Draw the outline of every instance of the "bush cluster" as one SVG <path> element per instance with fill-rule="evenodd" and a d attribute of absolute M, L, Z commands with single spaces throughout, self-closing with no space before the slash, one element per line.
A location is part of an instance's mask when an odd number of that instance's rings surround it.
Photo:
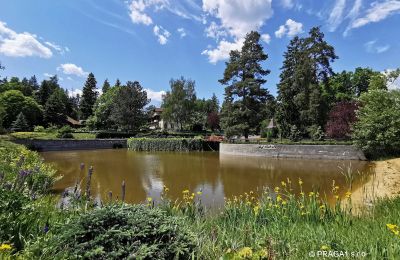
<path fill-rule="evenodd" d="M 203 151 L 218 150 L 218 142 L 212 142 L 208 141 L 198 138 L 132 138 L 128 140 L 128 149 L 135 151 L 175 151 L 179 152 L 198 151 Z"/>
<path fill-rule="evenodd" d="M 182 218 L 169 216 L 161 210 L 156 208 L 150 208 L 143 205 L 118 205 L 116 204 L 107 206 L 73 218 L 69 222 L 54 233 L 53 239 L 50 240 L 46 251 L 50 253 L 49 257 L 56 259 L 74 259 L 79 258 L 90 259 L 189 259 L 195 247 L 195 241 L 193 235 L 185 226 Z"/>

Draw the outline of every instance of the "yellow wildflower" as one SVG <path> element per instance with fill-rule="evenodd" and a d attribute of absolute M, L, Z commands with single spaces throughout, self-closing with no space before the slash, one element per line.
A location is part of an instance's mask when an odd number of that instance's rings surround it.
<path fill-rule="evenodd" d="M 198 196 L 202 195 L 202 193 L 203 192 L 199 191 L 197 193 Z"/>
<path fill-rule="evenodd" d="M 287 182 L 281 181 L 281 183 L 282 187 L 286 187 L 287 186 L 286 183 Z"/>
<path fill-rule="evenodd" d="M 229 254 L 233 251 L 231 250 L 230 248 L 226 250 L 226 253 Z"/>
<path fill-rule="evenodd" d="M 338 200 L 339 200 L 339 196 L 337 195 L 335 195 L 335 199 Z"/>
<path fill-rule="evenodd" d="M 182 193 L 185 194 L 189 194 L 189 190 L 183 190 Z"/>
<path fill-rule="evenodd" d="M 153 199 L 150 197 L 148 197 L 147 200 L 149 203 L 152 202 Z"/>
<path fill-rule="evenodd" d="M 253 208 L 255 215 L 258 215 L 260 208 L 259 206 L 256 206 Z"/>
<path fill-rule="evenodd" d="M 279 187 L 275 187 L 274 191 L 277 193 L 279 192 L 280 188 Z"/>
<path fill-rule="evenodd" d="M 303 182 L 301 178 L 300 177 L 298 182 L 300 186 L 304 183 Z"/>
<path fill-rule="evenodd" d="M 288 203 L 284 200 L 282 200 L 282 205 L 286 205 Z"/>
<path fill-rule="evenodd" d="M 386 224 L 387 227 L 392 230 L 392 229 L 396 229 L 397 227 L 397 225 L 391 224 Z"/>
<path fill-rule="evenodd" d="M 12 246 L 8 244 L 1 244 L 0 247 L 0 251 L 11 250 L 12 248 Z"/>
<path fill-rule="evenodd" d="M 304 196 L 304 192 L 300 192 L 300 195 L 303 196 Z"/>
<path fill-rule="evenodd" d="M 352 193 L 349 191 L 347 193 L 346 191 L 345 197 L 349 199 L 350 199 Z"/>
<path fill-rule="evenodd" d="M 243 248 L 238 252 L 238 256 L 242 258 L 251 258 L 253 254 L 252 249 L 249 247 L 245 247 Z"/>
<path fill-rule="evenodd" d="M 322 245 L 321 248 L 321 250 L 326 251 L 330 249 L 328 246 L 324 245 Z"/>
<path fill-rule="evenodd" d="M 313 192 L 309 192 L 309 197 L 311 197 L 315 195 L 315 193 Z"/>
<path fill-rule="evenodd" d="M 280 195 L 278 195 L 276 199 L 278 203 L 279 202 L 282 200 L 282 199 Z"/>

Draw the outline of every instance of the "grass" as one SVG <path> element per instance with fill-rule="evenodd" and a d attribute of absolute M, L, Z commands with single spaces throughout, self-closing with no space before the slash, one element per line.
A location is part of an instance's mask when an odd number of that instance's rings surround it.
<path fill-rule="evenodd" d="M 249 143 L 244 140 L 235 140 L 234 143 L 247 144 L 273 144 L 294 145 L 352 145 L 354 141 L 348 140 L 339 140 L 329 139 L 318 141 L 313 140 L 309 139 L 304 139 L 300 141 L 296 142 L 292 141 L 288 139 L 281 139 L 277 138 L 273 139 L 269 142 L 266 138 L 259 138 L 257 139 L 249 140 Z"/>
<path fill-rule="evenodd" d="M 18 132 L 9 134 L 10 138 L 23 139 L 35 139 L 46 140 L 59 139 L 57 136 L 57 132 Z M 91 139 L 95 139 L 95 134 L 91 133 L 73 133 L 74 139 L 81 140 Z"/>
<path fill-rule="evenodd" d="M 400 198 L 379 200 L 369 208 L 361 211 L 356 215 L 352 213 L 351 192 L 339 197 L 340 189 L 347 191 L 347 187 L 338 187 L 333 184 L 331 194 L 336 200 L 335 205 L 330 205 L 317 192 L 293 194 L 294 185 L 302 187 L 302 180 L 286 180 L 273 190 L 265 189 L 261 197 L 256 197 L 252 191 L 236 197 L 226 198 L 224 206 L 217 212 L 209 213 L 202 205 L 202 193 L 183 190 L 181 199 L 173 200 L 168 196 L 168 188 L 164 186 L 161 202 L 157 204 L 149 197 L 145 206 L 155 211 L 160 210 L 167 216 L 178 217 L 183 220 L 182 227 L 188 228 L 187 232 L 195 234 L 195 247 L 191 255 L 193 259 L 307 259 L 310 252 L 358 253 L 366 259 L 397 259 L 400 254 Z M 45 189 L 38 189 L 37 185 L 29 185 L 29 181 L 20 182 L 18 173 L 25 169 L 35 169 L 39 166 L 41 174 L 54 175 L 54 169 L 42 162 L 38 154 L 30 151 L 21 146 L 5 141 L 0 141 L 0 171 L 9 177 L 0 179 L 0 223 L 2 232 L 0 232 L 0 259 L 16 258 L 27 259 L 53 259 L 54 254 L 50 248 L 50 244 L 58 241 L 59 232 L 64 226 L 73 224 L 77 217 L 84 216 L 89 219 L 101 206 L 89 197 L 87 191 L 80 192 L 81 188 L 75 187 L 73 197 L 65 193 L 61 197 L 74 198 L 68 207 L 60 206 L 60 196 L 46 193 Z M 110 230 L 99 231 L 99 236 L 109 234 L 125 234 L 125 230 L 118 226 L 112 226 Z M 93 245 L 93 253 L 103 252 L 102 246 L 108 244 L 103 239 L 96 249 L 95 239 L 87 236 L 87 242 Z M 116 207 L 129 207 L 120 201 L 106 202 Z M 64 236 L 72 238 L 80 234 L 69 233 L 73 230 L 64 229 Z M 23 186 L 22 193 L 14 189 L 13 182 Z M 152 247 L 143 247 L 144 253 L 159 249 Z M 40 191 L 32 198 L 32 189 Z M 107 218 L 115 219 L 111 213 L 106 213 Z M 89 224 L 85 232 L 91 233 Z M 20 153 L 26 158 L 21 162 Z M 120 245 L 127 249 L 130 245 Z M 144 232 L 153 232 L 151 228 Z"/>

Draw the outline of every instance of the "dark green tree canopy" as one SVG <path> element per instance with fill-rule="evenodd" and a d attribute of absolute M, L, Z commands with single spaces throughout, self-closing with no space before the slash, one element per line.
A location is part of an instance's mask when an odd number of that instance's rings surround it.
<path fill-rule="evenodd" d="M 225 131 L 226 135 L 230 136 L 235 135 L 244 135 L 246 139 L 250 133 L 259 132 L 261 122 L 265 112 L 265 104 L 270 95 L 267 89 L 261 87 L 267 81 L 263 78 L 271 72 L 263 68 L 261 63 L 268 59 L 268 55 L 264 53 L 262 45 L 259 43 L 260 33 L 253 31 L 247 34 L 243 45 L 240 51 L 239 50 L 231 51 L 229 60 L 226 64 L 223 78 L 219 82 L 225 86 L 225 100 L 222 108 L 221 121 L 222 127 Z"/>
<path fill-rule="evenodd" d="M 96 87 L 97 82 L 93 73 L 90 73 L 86 81 L 82 91 L 82 95 L 81 99 L 80 104 L 81 115 L 82 119 L 86 119 L 90 117 L 93 113 L 93 108 L 95 104 L 97 98 L 97 94 Z"/>
<path fill-rule="evenodd" d="M 66 96 L 65 92 L 61 89 L 60 88 L 55 90 L 51 96 L 50 96 L 45 105 L 45 110 L 44 114 L 46 123 L 60 126 L 65 124 L 67 118 L 65 100 L 66 102 Z"/>
<path fill-rule="evenodd" d="M 106 79 L 103 84 L 102 89 L 102 93 L 105 94 L 111 87 L 109 82 L 108 79 Z"/>

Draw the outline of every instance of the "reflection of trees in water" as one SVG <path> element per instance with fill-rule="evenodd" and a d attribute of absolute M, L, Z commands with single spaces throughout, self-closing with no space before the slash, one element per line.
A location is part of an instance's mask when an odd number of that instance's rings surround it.
<path fill-rule="evenodd" d="M 165 184 L 170 190 L 169 194 L 173 198 L 181 198 L 183 190 L 188 189 L 194 191 L 203 190 L 202 200 L 206 205 L 221 204 L 224 196 L 229 197 L 260 189 L 267 186 L 273 188 L 288 178 L 292 181 L 294 192 L 299 193 L 298 178 L 302 178 L 304 191 L 319 190 L 322 197 L 325 191 L 329 197 L 332 186 L 332 180 L 335 180 L 337 185 L 341 187 L 340 191 L 343 196 L 348 186 L 344 177 L 340 172 L 339 165 L 344 169 L 350 166 L 350 161 L 334 161 L 287 159 L 269 159 L 261 157 L 251 157 L 220 155 L 216 153 L 177 153 L 161 152 L 155 153 L 135 152 L 124 150 L 99 150 L 95 151 L 57 152 L 43 153 L 46 161 L 54 162 L 64 178 L 56 184 L 56 189 L 61 190 L 75 184 L 76 180 L 82 180 L 84 185 L 89 165 L 94 165 L 94 173 L 92 179 L 92 190 L 95 195 L 97 189 L 103 198 L 107 198 L 108 191 L 112 191 L 114 198 L 121 197 L 121 182 L 126 181 L 126 202 L 143 202 L 148 195 L 157 199 Z M 353 172 L 367 172 L 368 164 L 364 162 L 351 161 Z M 353 183 L 353 189 L 360 187 L 364 180 L 357 175 Z M 79 166 L 82 161 L 86 164 L 85 171 L 81 173 Z"/>

